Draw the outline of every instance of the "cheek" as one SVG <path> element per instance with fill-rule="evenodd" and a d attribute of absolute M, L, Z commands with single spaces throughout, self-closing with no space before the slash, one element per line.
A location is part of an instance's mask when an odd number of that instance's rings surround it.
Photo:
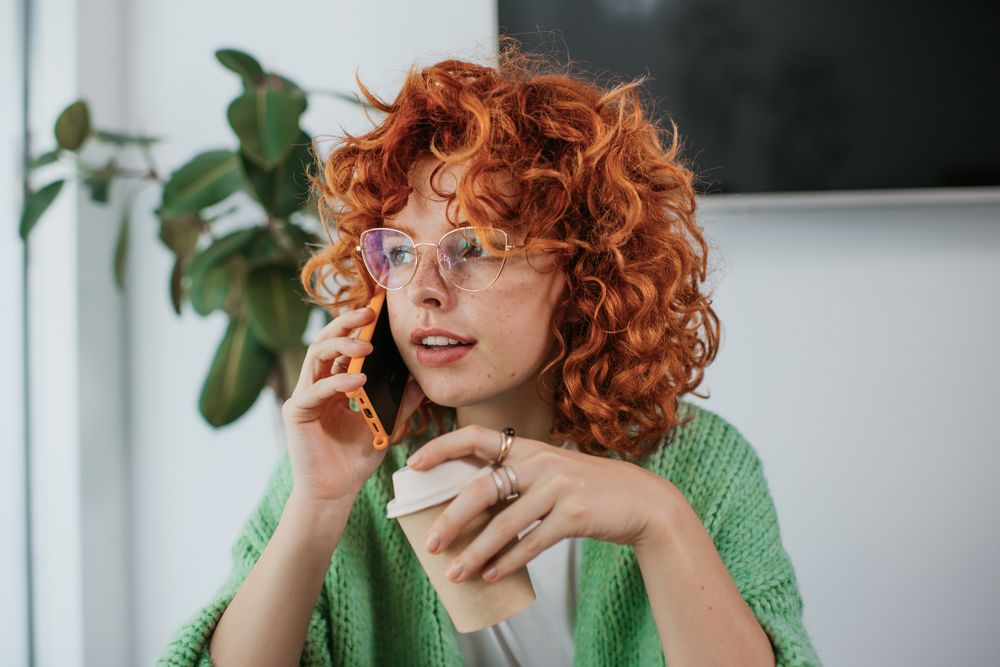
<path fill-rule="evenodd" d="M 552 309 L 540 299 L 526 301 L 522 299 L 513 303 L 507 302 L 495 309 L 495 315 L 481 323 L 481 330 L 488 331 L 493 363 L 509 377 L 529 375 L 545 360 L 553 339 L 550 332 L 551 326 Z"/>

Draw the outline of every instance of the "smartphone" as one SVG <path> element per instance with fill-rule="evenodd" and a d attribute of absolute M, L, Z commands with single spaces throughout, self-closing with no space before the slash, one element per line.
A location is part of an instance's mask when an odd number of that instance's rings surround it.
<path fill-rule="evenodd" d="M 348 369 L 349 373 L 365 372 L 367 379 L 365 384 L 357 389 L 345 392 L 347 396 L 354 399 L 373 434 L 373 447 L 378 451 L 387 447 L 401 407 L 404 391 L 410 375 L 392 336 L 387 309 L 385 303 L 386 291 L 378 286 L 368 305 L 377 314 L 373 322 L 362 327 L 358 335 L 359 339 L 371 342 L 374 350 L 368 355 L 351 359 Z"/>

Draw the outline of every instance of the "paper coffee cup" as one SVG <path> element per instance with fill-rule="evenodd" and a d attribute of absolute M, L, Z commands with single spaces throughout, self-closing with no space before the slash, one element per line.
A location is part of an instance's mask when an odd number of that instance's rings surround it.
<path fill-rule="evenodd" d="M 447 568 L 481 532 L 494 516 L 509 504 L 503 500 L 462 528 L 444 551 L 431 555 L 424 546 L 431 526 L 450 501 L 470 482 L 482 476 L 490 476 L 492 467 L 475 456 L 445 461 L 428 470 L 416 471 L 405 466 L 393 473 L 394 498 L 387 504 L 387 517 L 397 519 L 425 571 L 442 601 L 458 632 L 468 633 L 496 624 L 521 612 L 535 601 L 535 594 L 526 565 L 493 583 L 483 580 L 479 571 L 467 574 L 466 579 L 458 584 L 446 576 Z M 516 535 L 491 561 L 518 543 Z"/>

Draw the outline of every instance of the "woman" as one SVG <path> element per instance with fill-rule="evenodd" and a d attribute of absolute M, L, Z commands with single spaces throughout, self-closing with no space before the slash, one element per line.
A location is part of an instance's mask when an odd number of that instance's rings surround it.
<path fill-rule="evenodd" d="M 692 172 L 680 162 L 676 125 L 668 146 L 640 106 L 636 82 L 605 90 L 564 72 L 544 71 L 545 63 L 504 41 L 496 68 L 452 60 L 411 72 L 391 105 L 360 89 L 386 117 L 365 136 L 346 136 L 315 177 L 324 223 L 333 218 L 337 235 L 303 267 L 302 280 L 311 300 L 338 313 L 310 345 L 295 391 L 282 408 L 289 448 L 235 546 L 233 572 L 214 600 L 174 634 L 161 664 L 453 665 L 470 664 L 665 664 L 819 665 L 805 628 L 794 570 L 781 543 L 775 511 L 757 453 L 726 420 L 687 401 L 718 349 L 719 322 L 700 286 L 705 279 L 707 245 L 696 222 Z M 527 564 L 539 598 L 528 610 L 504 623 L 469 635 L 457 634 L 399 526 L 385 516 L 393 472 L 408 463 L 419 471 L 469 454 L 496 464 L 497 472 L 465 487 L 435 522 L 427 550 L 443 551 L 462 526 L 500 501 L 508 503 L 456 560 L 452 580 L 499 579 Z M 366 382 L 345 372 L 349 359 L 371 353 L 372 347 L 348 336 L 374 317 L 365 305 L 377 282 L 386 288 L 392 335 L 412 376 L 389 448 L 375 451 L 365 421 L 351 412 L 344 393 Z M 392 254 L 363 256 L 355 250 L 376 234 L 393 239 Z M 517 534 L 523 539 L 497 559 L 495 555 Z M 515 438 L 501 455 L 508 427 Z"/>

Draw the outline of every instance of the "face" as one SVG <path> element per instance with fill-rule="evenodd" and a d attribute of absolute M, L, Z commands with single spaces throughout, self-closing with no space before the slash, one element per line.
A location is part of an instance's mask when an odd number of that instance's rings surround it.
<path fill-rule="evenodd" d="M 496 400 L 515 410 L 521 401 L 538 401 L 534 383 L 539 372 L 554 352 L 555 339 L 550 330 L 556 309 L 566 287 L 560 270 L 538 272 L 539 261 L 529 263 L 523 252 L 510 254 L 497 280 L 485 290 L 470 293 L 455 286 L 441 272 L 434 246 L 420 246 L 418 267 L 410 282 L 399 290 L 387 290 L 387 304 L 393 337 L 408 368 L 430 400 L 442 406 L 461 407 Z M 431 190 L 428 178 L 437 161 L 425 159 L 416 164 L 412 173 L 414 188 L 404 209 L 382 224 L 408 232 L 415 243 L 438 242 L 443 234 L 454 228 L 445 217 L 445 201 Z M 440 328 L 474 342 L 459 359 L 445 363 L 428 359 L 419 343 L 411 342 L 414 329 Z M 441 192 L 453 192 L 463 168 L 454 164 L 439 170 L 434 183 Z M 524 240 L 508 231 L 510 244 L 519 244 Z"/>

